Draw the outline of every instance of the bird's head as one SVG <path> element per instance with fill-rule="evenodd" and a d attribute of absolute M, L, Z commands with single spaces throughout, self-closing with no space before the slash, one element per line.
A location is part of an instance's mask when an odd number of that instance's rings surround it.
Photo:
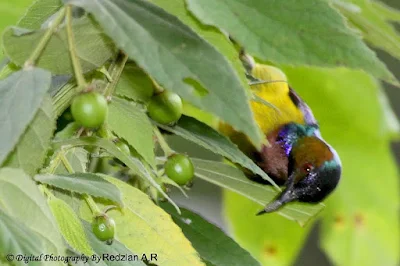
<path fill-rule="evenodd" d="M 316 136 L 305 136 L 298 139 L 294 144 L 289 155 L 289 167 L 288 178 L 285 190 L 273 201 L 266 206 L 259 214 L 267 213 L 275 211 L 287 203 L 292 201 L 311 202 L 315 203 L 323 200 L 337 187 L 341 174 L 341 163 L 336 151 L 323 140 Z"/>

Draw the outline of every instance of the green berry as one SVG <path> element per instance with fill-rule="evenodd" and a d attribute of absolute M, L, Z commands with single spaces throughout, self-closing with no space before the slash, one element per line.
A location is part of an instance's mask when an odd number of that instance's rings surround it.
<path fill-rule="evenodd" d="M 168 91 L 164 91 L 160 93 L 153 96 L 150 101 L 148 107 L 148 113 L 151 118 L 157 122 L 163 124 L 169 124 L 177 121 L 181 116 L 183 111 L 183 107 L 181 98 L 176 94 L 172 92 Z"/>
<path fill-rule="evenodd" d="M 107 116 L 108 108 L 107 101 L 104 96 L 95 92 L 89 92 L 78 95 L 74 98 L 71 107 L 71 113 L 76 122 L 77 122 L 82 126 L 86 128 L 95 128 L 101 126 L 104 122 Z"/>
<path fill-rule="evenodd" d="M 95 217 L 94 218 L 92 224 L 92 228 L 93 232 L 98 239 L 102 241 L 112 242 L 114 238 L 115 230 L 115 221 L 111 218 L 106 215 L 106 214 L 102 214 Z"/>
<path fill-rule="evenodd" d="M 184 185 L 191 181 L 193 181 L 192 180 L 194 176 L 194 167 L 190 158 L 187 156 L 183 154 L 174 154 L 169 157 L 164 166 L 166 175 L 172 180 L 178 184 L 179 185 Z"/>

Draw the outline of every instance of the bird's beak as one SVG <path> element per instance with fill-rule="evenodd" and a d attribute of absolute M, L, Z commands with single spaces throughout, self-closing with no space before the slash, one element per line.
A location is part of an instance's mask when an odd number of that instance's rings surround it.
<path fill-rule="evenodd" d="M 294 179 L 292 175 L 288 180 L 288 183 L 286 189 L 274 200 L 266 205 L 264 209 L 257 213 L 257 215 L 261 215 L 266 213 L 270 213 L 275 211 L 279 209 L 284 205 L 289 202 L 296 200 L 297 198 L 293 188 L 294 184 Z"/>

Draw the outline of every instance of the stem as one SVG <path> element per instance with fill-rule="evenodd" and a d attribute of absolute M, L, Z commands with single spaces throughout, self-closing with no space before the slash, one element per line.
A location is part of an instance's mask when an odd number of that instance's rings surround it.
<path fill-rule="evenodd" d="M 104 92 L 104 97 L 108 98 L 112 95 L 118 83 L 126 63 L 128 59 L 128 56 L 122 52 L 118 55 L 116 62 L 110 67 L 110 71 L 109 72 L 111 77 L 111 81 L 108 84 Z"/>
<path fill-rule="evenodd" d="M 165 139 L 157 127 L 154 127 L 154 132 L 158 140 L 160 146 L 164 153 L 166 157 L 168 157 L 173 154 L 175 153 L 169 146 Z"/>
<path fill-rule="evenodd" d="M 85 200 L 92 212 L 95 216 L 101 213 L 101 212 L 97 205 L 91 196 L 87 195 L 88 194 L 83 194 L 83 199 Z M 60 153 L 60 158 L 68 172 L 71 174 L 75 173 L 74 169 L 73 168 L 64 154 L 62 150 Z"/>
<path fill-rule="evenodd" d="M 72 27 L 72 7 L 71 5 L 67 5 L 66 10 L 67 36 L 70 55 L 74 71 L 78 86 L 78 90 L 81 91 L 87 87 L 87 84 L 83 75 L 82 69 L 77 55 L 75 44 L 75 40 Z"/>
<path fill-rule="evenodd" d="M 65 8 L 62 8 L 59 13 L 58 15 L 52 23 L 41 39 L 39 43 L 28 59 L 25 63 L 25 67 L 28 67 L 34 65 L 49 41 L 53 33 L 63 20 L 65 16 L 65 12 L 66 12 Z"/>
<path fill-rule="evenodd" d="M 154 86 L 154 94 L 159 94 L 163 92 L 164 90 L 164 88 L 159 85 L 154 79 L 150 77 L 150 79 L 151 79 Z"/>

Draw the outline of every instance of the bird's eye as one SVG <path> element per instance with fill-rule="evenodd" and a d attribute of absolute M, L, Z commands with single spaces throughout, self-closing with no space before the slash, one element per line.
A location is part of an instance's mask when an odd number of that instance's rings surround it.
<path fill-rule="evenodd" d="M 303 171 L 307 173 L 309 173 L 314 167 L 311 163 L 307 163 L 303 165 Z"/>

